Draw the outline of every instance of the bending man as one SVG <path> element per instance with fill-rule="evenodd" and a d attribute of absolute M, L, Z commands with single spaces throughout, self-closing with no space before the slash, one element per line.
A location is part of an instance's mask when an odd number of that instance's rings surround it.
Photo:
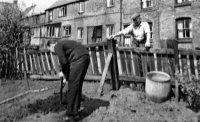
<path fill-rule="evenodd" d="M 84 79 L 90 62 L 89 54 L 87 48 L 82 45 L 74 40 L 57 40 L 59 41 L 53 44 L 50 44 L 50 40 L 47 44 L 47 48 L 48 47 L 50 51 L 55 52 L 58 57 L 61 67 L 61 69 L 65 76 L 67 81 L 68 81 L 67 102 L 67 107 L 66 116 L 69 117 L 74 117 L 78 115 L 78 112 L 80 108 L 81 100 L 82 88 Z"/>

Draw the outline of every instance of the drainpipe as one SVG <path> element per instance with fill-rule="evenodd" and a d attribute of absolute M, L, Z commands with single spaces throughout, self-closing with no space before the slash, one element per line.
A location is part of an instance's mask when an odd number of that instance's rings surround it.
<path fill-rule="evenodd" d="M 122 0 L 120 0 L 120 32 L 122 29 Z M 120 42 L 122 42 L 122 36 L 120 36 Z"/>
<path fill-rule="evenodd" d="M 161 47 L 161 43 L 160 40 L 161 42 L 160 35 L 160 23 L 161 25 L 160 20 L 161 11 L 160 8 L 160 1 L 158 1 L 158 42 L 156 43 L 160 43 L 156 45 L 159 47 Z"/>

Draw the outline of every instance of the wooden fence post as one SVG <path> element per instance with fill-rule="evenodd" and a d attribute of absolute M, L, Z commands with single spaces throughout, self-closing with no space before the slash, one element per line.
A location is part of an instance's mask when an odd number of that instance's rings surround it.
<path fill-rule="evenodd" d="M 180 72 L 182 67 L 181 67 L 179 63 L 182 63 L 180 62 L 179 61 L 179 56 L 182 56 L 180 55 L 179 54 L 178 45 L 177 40 L 169 39 L 171 40 L 167 40 L 167 48 L 170 48 L 174 50 L 175 65 L 175 72 L 173 73 Z M 176 102 L 179 102 L 179 82 L 178 84 L 179 80 L 179 77 L 178 79 L 175 75 L 175 98 Z"/>
<path fill-rule="evenodd" d="M 112 86 L 113 90 L 118 90 L 120 88 L 119 77 L 118 65 L 117 60 L 116 45 L 116 40 L 112 39 L 113 40 L 108 40 L 108 51 L 112 53 L 113 54 L 110 65 L 111 75 Z"/>

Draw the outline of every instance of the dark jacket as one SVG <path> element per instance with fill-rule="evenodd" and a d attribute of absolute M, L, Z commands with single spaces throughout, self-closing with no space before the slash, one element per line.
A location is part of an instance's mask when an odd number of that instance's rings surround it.
<path fill-rule="evenodd" d="M 55 46 L 54 48 L 55 52 L 58 57 L 63 73 L 67 73 L 65 72 L 68 71 L 69 66 L 68 65 L 72 62 L 76 61 L 77 60 L 84 55 L 89 55 L 87 48 L 83 45 L 79 43 L 74 40 L 59 40 Z"/>

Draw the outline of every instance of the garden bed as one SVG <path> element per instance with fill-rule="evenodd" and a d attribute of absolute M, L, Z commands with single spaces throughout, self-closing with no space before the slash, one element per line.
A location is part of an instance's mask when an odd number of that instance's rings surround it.
<path fill-rule="evenodd" d="M 178 104 L 175 102 L 173 97 L 169 100 L 165 102 L 160 104 L 156 103 L 150 101 L 145 98 L 145 93 L 136 89 L 132 89 L 122 86 L 119 91 L 112 91 L 110 85 L 106 83 L 104 86 L 104 95 L 100 97 L 97 93 L 97 89 L 100 83 L 96 82 L 84 82 L 83 89 L 83 95 L 84 101 L 82 101 L 81 108 L 82 108 L 80 121 L 87 122 L 101 122 L 99 121 L 107 122 L 111 121 L 118 122 L 156 122 L 193 122 L 197 121 L 198 113 L 194 112 L 188 108 L 186 103 L 181 101 Z M 16 121 L 32 122 L 39 121 L 58 122 L 62 122 L 64 117 L 65 109 L 65 105 L 59 105 L 59 93 L 60 81 L 29 81 L 30 87 L 32 90 L 37 89 L 48 87 L 48 90 L 38 92 L 34 93 L 30 93 L 23 96 L 18 99 L 8 102 L 0 106 L 0 121 Z M 3 84 L 0 88 L 0 102 L 4 100 L 14 96 L 20 93 L 26 92 L 28 87 L 25 80 L 21 80 L 17 81 L 8 81 L 7 84 Z"/>

